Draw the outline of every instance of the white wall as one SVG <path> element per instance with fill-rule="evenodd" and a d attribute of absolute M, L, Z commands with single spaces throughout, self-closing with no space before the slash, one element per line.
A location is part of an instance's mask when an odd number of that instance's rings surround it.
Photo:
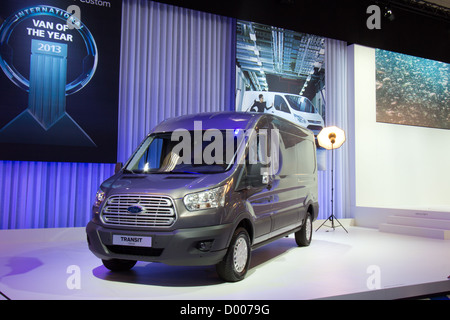
<path fill-rule="evenodd" d="M 437 129 L 381 123 L 376 122 L 375 56 L 375 49 L 354 45 L 350 47 L 349 61 L 350 67 L 349 82 L 354 84 L 354 92 L 351 100 L 354 100 L 354 125 L 352 129 L 354 136 L 353 146 L 355 166 L 354 171 L 354 192 L 353 203 L 356 208 L 354 214 L 356 219 L 359 207 L 434 209 L 441 210 L 450 207 L 450 130 Z"/>

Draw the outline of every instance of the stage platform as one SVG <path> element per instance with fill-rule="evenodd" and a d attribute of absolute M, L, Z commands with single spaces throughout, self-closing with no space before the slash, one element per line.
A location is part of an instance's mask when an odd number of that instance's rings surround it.
<path fill-rule="evenodd" d="M 0 299 L 23 300 L 114 299 L 189 300 L 272 300 L 327 299 L 402 299 L 450 292 L 450 241 L 386 233 L 374 229 L 351 226 L 346 224 L 347 234 L 343 228 L 332 229 L 323 227 L 313 233 L 313 241 L 309 247 L 298 248 L 293 237 L 280 239 L 266 246 L 253 251 L 251 267 L 245 280 L 237 283 L 225 283 L 220 281 L 216 275 L 214 267 L 178 267 L 161 264 L 140 262 L 130 271 L 122 273 L 112 273 L 88 250 L 84 228 L 52 229 L 0 230 Z M 316 221 L 316 227 L 322 221 Z"/>

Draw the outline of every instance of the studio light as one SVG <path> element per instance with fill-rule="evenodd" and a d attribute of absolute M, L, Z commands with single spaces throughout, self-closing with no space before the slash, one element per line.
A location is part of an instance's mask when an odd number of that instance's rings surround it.
<path fill-rule="evenodd" d="M 327 127 L 323 128 L 317 137 L 319 145 L 324 148 L 328 150 L 336 149 L 342 146 L 346 139 L 344 130 L 341 129 L 335 126 L 330 126 L 332 127 Z"/>
<path fill-rule="evenodd" d="M 317 137 L 319 145 L 324 148 L 328 150 L 332 150 L 331 178 L 331 215 L 318 227 L 316 231 L 320 229 L 327 221 L 331 221 L 331 228 L 335 229 L 334 221 L 336 220 L 343 229 L 348 233 L 348 232 L 344 227 L 334 215 L 334 205 L 333 201 L 334 197 L 334 150 L 342 146 L 346 139 L 344 130 L 334 126 L 323 128 Z"/>

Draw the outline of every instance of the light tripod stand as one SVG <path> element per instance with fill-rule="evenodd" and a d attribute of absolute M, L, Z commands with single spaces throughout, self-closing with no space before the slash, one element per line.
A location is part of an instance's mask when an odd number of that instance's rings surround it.
<path fill-rule="evenodd" d="M 334 231 L 335 227 L 336 229 L 334 221 L 336 220 L 340 227 L 342 227 L 348 234 L 348 232 L 345 228 L 334 215 L 334 150 L 340 147 L 345 141 L 345 133 L 343 130 L 333 126 L 334 127 L 327 127 L 322 130 L 317 137 L 319 145 L 328 150 L 332 151 L 331 177 L 331 214 L 316 230 L 316 231 L 320 229 L 327 221 L 331 221 L 331 226 L 326 226 L 332 228 Z"/>

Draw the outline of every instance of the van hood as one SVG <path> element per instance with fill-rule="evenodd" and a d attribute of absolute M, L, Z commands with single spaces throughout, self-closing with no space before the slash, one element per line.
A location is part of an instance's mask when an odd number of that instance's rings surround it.
<path fill-rule="evenodd" d="M 131 194 L 140 193 L 166 195 L 174 199 L 184 197 L 186 194 L 203 190 L 217 186 L 229 177 L 231 173 L 225 172 L 226 173 L 206 174 L 123 174 L 111 177 L 102 184 L 102 188 L 106 193 L 108 197 L 115 194 Z"/>

